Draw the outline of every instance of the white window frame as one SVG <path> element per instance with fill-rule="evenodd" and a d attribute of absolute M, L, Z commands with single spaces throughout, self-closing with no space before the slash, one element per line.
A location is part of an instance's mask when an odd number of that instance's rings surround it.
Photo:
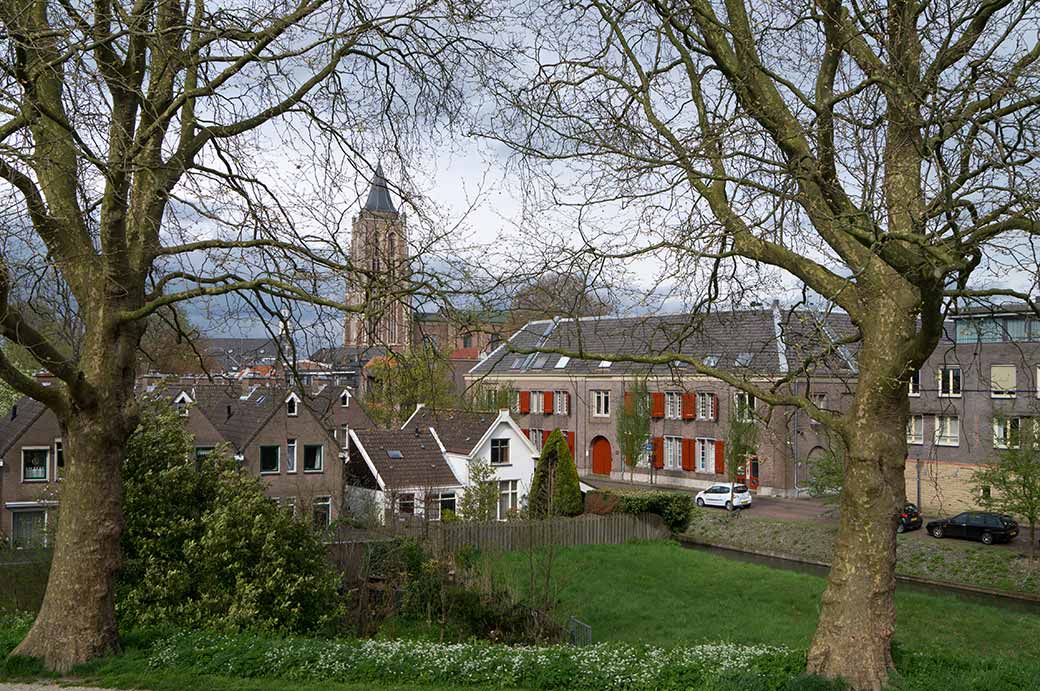
<path fill-rule="evenodd" d="M 544 391 L 535 391 L 533 390 L 529 392 L 530 394 L 530 414 L 544 414 Z"/>
<path fill-rule="evenodd" d="M 287 440 L 286 446 L 287 450 L 286 459 L 286 473 L 296 473 L 297 469 L 297 452 L 298 444 L 296 438 L 291 438 Z"/>
<path fill-rule="evenodd" d="M 403 492 L 394 496 L 395 507 L 395 514 L 402 515 L 407 515 L 416 516 L 416 494 L 413 492 Z M 404 512 L 401 507 L 406 503 L 411 505 L 411 512 Z M 409 497 L 407 502 L 404 501 L 405 497 Z"/>
<path fill-rule="evenodd" d="M 737 391 L 734 395 L 734 418 L 743 422 L 752 422 L 755 418 L 757 401 L 755 397 L 749 393 L 744 391 Z M 740 400 L 743 399 L 743 404 Z"/>
<path fill-rule="evenodd" d="M 534 447 L 540 452 L 542 449 L 543 430 L 539 428 L 529 428 L 528 431 L 529 439 Z"/>
<path fill-rule="evenodd" d="M 702 473 L 713 474 L 714 470 L 714 458 L 716 443 L 715 438 L 707 438 L 699 437 L 695 439 L 695 456 L 694 460 L 695 472 Z"/>
<path fill-rule="evenodd" d="M 286 415 L 289 417 L 298 417 L 299 411 L 299 406 L 300 400 L 293 392 L 285 401 L 286 411 Z"/>
<path fill-rule="evenodd" d="M 174 400 L 174 407 L 179 417 L 189 417 L 189 407 L 193 402 L 189 395 L 185 392 L 181 391 Z"/>
<path fill-rule="evenodd" d="M 1016 449 L 1020 447 L 1021 443 L 1022 418 L 1017 416 L 1006 416 L 1004 417 L 994 417 L 992 422 L 993 436 L 993 447 L 999 449 Z M 1018 438 L 1018 442 L 1013 444 L 1008 443 L 1009 437 L 1017 430 Z"/>
<path fill-rule="evenodd" d="M 498 480 L 499 498 L 496 509 L 497 520 L 502 521 L 506 520 L 509 512 L 518 509 L 519 505 L 519 491 L 518 480 Z M 507 497 L 508 506 L 506 511 L 506 515 L 502 515 L 502 497 Z"/>
<path fill-rule="evenodd" d="M 592 390 L 591 392 L 593 401 L 592 413 L 592 417 L 607 418 L 610 416 L 610 390 Z"/>
<path fill-rule="evenodd" d="M 507 467 L 511 465 L 510 452 L 510 440 L 507 438 L 498 438 L 489 440 L 489 462 L 492 467 Z M 494 462 L 494 450 L 496 447 L 496 442 L 504 442 L 505 448 L 506 462 Z"/>
<path fill-rule="evenodd" d="M 47 446 L 24 446 L 20 448 L 21 480 L 24 483 L 45 483 L 50 481 L 51 474 L 50 467 L 52 459 L 51 454 L 51 447 Z M 46 455 L 44 466 L 45 477 L 41 478 L 35 478 L 27 479 L 25 476 L 25 451 L 44 451 Z"/>
<path fill-rule="evenodd" d="M 280 474 L 281 466 L 281 445 L 273 445 L 265 444 L 258 447 L 258 466 L 260 475 L 275 475 Z M 276 458 L 277 462 L 275 470 L 263 470 L 263 448 L 276 448 Z"/>
<path fill-rule="evenodd" d="M 921 394 L 920 389 L 920 370 L 918 369 L 912 373 L 907 385 L 908 389 L 908 396 L 913 397 L 920 397 Z"/>
<path fill-rule="evenodd" d="M 295 518 L 297 514 L 297 500 L 295 496 L 285 497 L 285 506 L 289 511 L 291 516 Z"/>
<path fill-rule="evenodd" d="M 350 396 L 349 391 L 345 390 L 340 393 L 340 406 L 345 408 L 349 406 L 349 402 Z"/>
<path fill-rule="evenodd" d="M 960 366 L 941 366 L 937 369 L 938 391 L 939 398 L 959 398 L 962 396 L 963 384 L 963 372 Z M 953 390 L 954 379 L 953 374 L 955 370 L 958 374 L 959 387 L 955 393 Z M 946 388 L 950 389 L 948 393 L 943 393 Z"/>
<path fill-rule="evenodd" d="M 62 469 L 58 463 L 60 457 L 64 462 L 64 456 L 63 439 L 59 437 L 53 440 L 53 445 L 54 451 L 53 455 L 54 471 L 54 480 L 60 482 L 63 478 L 63 474 Z"/>
<path fill-rule="evenodd" d="M 696 420 L 702 420 L 713 421 L 715 418 L 715 411 L 716 397 L 714 392 L 696 392 Z"/>
<path fill-rule="evenodd" d="M 923 445 L 924 441 L 924 415 L 910 415 L 908 419 L 907 428 L 907 443 L 913 445 Z"/>
<path fill-rule="evenodd" d="M 454 503 L 456 508 L 452 511 L 457 514 L 457 504 L 458 498 L 455 491 L 444 491 L 431 493 L 427 508 L 429 512 L 428 519 L 432 521 L 438 521 L 442 520 L 442 514 L 443 508 L 441 504 L 445 499 L 450 497 Z"/>
<path fill-rule="evenodd" d="M 332 519 L 332 505 L 331 496 L 322 496 L 314 498 L 312 505 L 312 526 L 313 524 L 314 512 L 319 507 L 324 507 L 327 509 L 326 514 L 327 518 L 325 526 L 321 526 L 322 529 L 326 529 L 331 525 Z"/>
<path fill-rule="evenodd" d="M 560 390 L 553 391 L 554 413 L 556 415 L 566 416 L 569 415 L 569 396 L 568 392 Z"/>
<path fill-rule="evenodd" d="M 304 473 L 311 473 L 316 474 L 324 472 L 324 444 L 304 444 Z M 308 448 L 317 448 L 317 467 L 310 469 L 306 469 L 306 454 Z"/>
<path fill-rule="evenodd" d="M 664 465 L 665 469 L 679 470 L 681 466 L 682 438 L 674 436 L 664 436 Z"/>
<path fill-rule="evenodd" d="M 1017 395 L 1017 367 L 1012 364 L 995 364 L 990 365 L 991 398 L 1000 399 L 1014 399 Z M 993 385 L 993 369 L 996 367 L 1004 367 L 1012 369 L 1014 381 L 1014 388 L 1007 390 L 996 390 Z"/>
<path fill-rule="evenodd" d="M 667 391 L 664 393 L 665 403 L 665 419 L 672 419 L 677 420 L 682 418 L 682 391 Z"/>
<path fill-rule="evenodd" d="M 960 427 L 958 415 L 937 415 L 935 418 L 934 442 L 936 446 L 940 446 L 955 447 L 959 446 Z M 948 421 L 955 421 L 956 425 L 956 433 L 955 437 L 949 433 L 943 434 L 944 431 L 949 425 Z M 943 421 L 947 421 L 946 425 Z"/>

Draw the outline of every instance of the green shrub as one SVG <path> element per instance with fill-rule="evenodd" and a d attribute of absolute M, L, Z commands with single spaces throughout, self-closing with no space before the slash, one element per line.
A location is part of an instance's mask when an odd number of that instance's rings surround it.
<path fill-rule="evenodd" d="M 571 453 L 563 434 L 559 429 L 555 429 L 546 440 L 533 476 L 528 501 L 528 510 L 532 518 L 542 518 L 550 516 L 573 516 L 580 515 L 584 509 L 577 470 Z"/>
<path fill-rule="evenodd" d="M 327 626 L 341 614 L 337 592 L 339 578 L 327 559 L 325 550 L 315 532 L 269 500 L 260 481 L 240 473 L 233 460 L 219 450 L 200 461 L 195 460 L 192 438 L 175 412 L 167 408 L 147 411 L 130 441 L 124 471 L 126 525 L 123 534 L 124 565 L 117 588 L 117 613 L 123 625 L 168 624 L 223 630 L 309 632 Z"/>
<path fill-rule="evenodd" d="M 688 494 L 680 492 L 654 491 L 645 491 L 640 490 L 627 492 L 609 492 L 618 496 L 618 502 L 614 509 L 615 512 L 636 514 L 649 513 L 659 515 L 672 532 L 678 533 L 686 530 L 695 509 L 693 498 Z"/>

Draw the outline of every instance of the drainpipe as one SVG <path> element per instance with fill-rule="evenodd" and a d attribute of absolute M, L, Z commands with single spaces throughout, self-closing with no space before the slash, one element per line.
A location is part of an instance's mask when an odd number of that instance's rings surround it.
<path fill-rule="evenodd" d="M 919 457 L 916 461 L 916 504 L 920 512 L 922 505 L 921 502 L 921 460 Z"/>

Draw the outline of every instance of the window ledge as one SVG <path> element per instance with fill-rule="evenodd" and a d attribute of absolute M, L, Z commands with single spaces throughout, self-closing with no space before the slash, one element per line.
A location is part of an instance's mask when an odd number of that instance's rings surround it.
<path fill-rule="evenodd" d="M 996 399 L 1013 399 L 1017 398 L 1017 394 L 1005 394 L 991 393 L 991 398 Z"/>
<path fill-rule="evenodd" d="M 260 471 L 260 475 L 276 475 L 281 474 L 279 470 L 275 470 L 271 471 Z"/>
<path fill-rule="evenodd" d="M 959 442 L 948 442 L 936 441 L 935 444 L 936 446 L 951 447 L 959 447 Z"/>
<path fill-rule="evenodd" d="M 323 467 L 319 469 L 314 469 L 308 470 L 306 468 L 303 472 L 306 474 L 320 474 L 324 472 L 324 471 Z"/>
<path fill-rule="evenodd" d="M 958 399 L 962 397 L 962 394 L 943 394 L 941 393 L 937 395 L 940 398 L 954 398 Z"/>
<path fill-rule="evenodd" d="M 42 478 L 40 479 L 22 479 L 22 483 L 27 483 L 31 484 L 40 483 L 45 483 L 49 481 L 49 478 Z"/>

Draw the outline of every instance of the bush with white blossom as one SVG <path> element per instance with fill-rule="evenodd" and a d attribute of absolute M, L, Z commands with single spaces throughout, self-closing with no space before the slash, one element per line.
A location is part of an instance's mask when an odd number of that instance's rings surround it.
<path fill-rule="evenodd" d="M 440 643 L 412 640 L 330 640 L 295 638 L 277 639 L 256 636 L 180 632 L 156 642 L 148 662 L 152 668 L 241 677 L 273 677 L 302 681 L 353 682 L 359 681 L 559 689 L 611 689 L 626 690 L 716 688 L 716 681 L 756 678 L 756 687 L 777 688 L 804 670 L 805 653 L 781 647 L 720 643 L 677 647 L 669 649 L 614 643 L 577 647 L 563 646 L 510 646 L 479 643 Z"/>

